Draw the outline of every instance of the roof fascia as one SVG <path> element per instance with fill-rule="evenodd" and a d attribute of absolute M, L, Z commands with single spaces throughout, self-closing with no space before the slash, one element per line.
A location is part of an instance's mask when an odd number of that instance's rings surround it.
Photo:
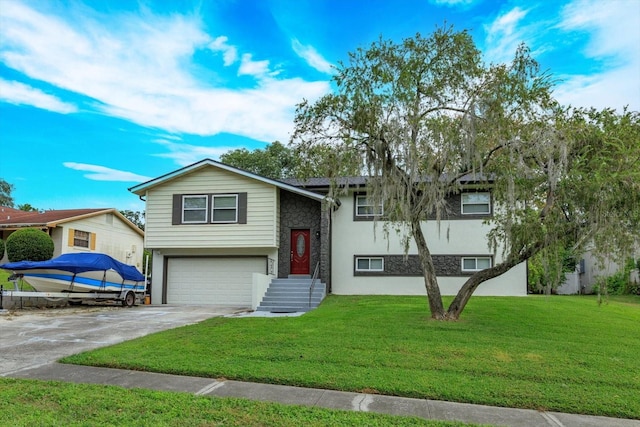
<path fill-rule="evenodd" d="M 111 208 L 107 209 L 98 211 L 69 217 L 51 221 L 46 223 L 46 226 L 52 228 L 57 226 L 61 224 L 77 220 L 84 219 L 103 214 L 110 213 L 116 209 Z"/>
<path fill-rule="evenodd" d="M 206 166 L 211 166 L 255 180 L 272 185 L 278 188 L 310 198 L 320 201 L 324 200 L 324 196 L 316 193 L 275 180 L 268 178 L 246 171 L 209 159 L 205 159 L 198 162 L 133 187 L 129 188 L 129 191 L 140 196 L 144 196 L 147 190 L 162 184 L 178 177 L 183 176 L 196 170 Z"/>
<path fill-rule="evenodd" d="M 23 224 L 19 223 L 13 223 L 11 224 L 4 224 L 0 225 L 0 229 L 3 230 L 8 231 L 17 230 L 25 228 L 26 228 L 48 229 L 49 228 L 46 224 L 42 223 L 31 223 L 27 224 L 27 223 Z"/>
<path fill-rule="evenodd" d="M 49 222 L 45 224 L 48 227 L 53 228 L 61 224 L 75 221 L 109 213 L 113 214 L 141 236 L 144 236 L 144 232 L 120 213 L 117 209 L 113 208 L 107 209 L 90 213 L 71 217 Z"/>

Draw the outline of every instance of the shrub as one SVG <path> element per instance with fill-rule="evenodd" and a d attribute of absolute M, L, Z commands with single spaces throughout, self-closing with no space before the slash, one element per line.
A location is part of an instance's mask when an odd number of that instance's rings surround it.
<path fill-rule="evenodd" d="M 0 258 L 1 260 L 4 256 L 5 250 L 5 243 L 1 238 L 0 241 Z"/>
<path fill-rule="evenodd" d="M 40 230 L 31 228 L 27 228 L 16 231 L 8 236 L 6 243 L 6 250 L 9 261 L 13 262 L 22 261 L 44 261 L 52 258 L 54 251 L 54 244 L 52 238 L 46 233 Z"/>
<path fill-rule="evenodd" d="M 625 264 L 624 267 L 614 274 L 610 276 L 601 278 L 594 288 L 594 292 L 600 294 L 616 295 L 631 294 L 638 294 L 640 291 L 638 284 L 632 283 L 630 279 L 630 274 L 636 263 L 633 259 L 628 259 Z"/>

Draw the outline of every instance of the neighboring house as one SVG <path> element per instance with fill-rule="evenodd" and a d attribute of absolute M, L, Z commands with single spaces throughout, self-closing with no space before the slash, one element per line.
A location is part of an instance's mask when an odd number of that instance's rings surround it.
<path fill-rule="evenodd" d="M 385 239 L 381 222 L 373 222 L 373 214 L 379 213 L 378 208 L 370 205 L 364 192 L 365 178 L 347 179 L 348 194 L 329 204 L 325 199 L 329 184 L 327 179 L 311 179 L 303 186 L 295 180 L 283 182 L 263 177 L 208 159 L 199 162 L 130 188 L 132 192 L 146 200 L 146 224 L 145 247 L 153 251 L 152 303 L 221 304 L 256 308 L 272 277 L 286 278 L 290 275 L 312 275 L 317 266 L 320 278 L 333 294 L 372 294 L 425 295 L 424 281 L 417 260 L 416 249 L 412 246 L 406 259 L 399 238 L 394 234 Z M 425 224 L 425 231 L 438 273 L 443 294 L 455 294 L 470 274 L 500 261 L 499 255 L 489 252 L 486 236 L 489 227 L 482 222 L 493 212 L 491 193 L 474 191 L 454 196 L 451 201 L 452 212 L 438 226 L 434 220 Z M 504 275 L 482 284 L 477 291 L 477 295 L 526 295 L 526 267 L 523 263 Z"/>
<path fill-rule="evenodd" d="M 144 232 L 113 208 L 105 209 L 86 209 L 52 210 L 41 212 L 27 212 L 5 207 L 0 207 L 0 237 L 6 242 L 8 236 L 15 231 L 24 228 L 36 228 L 45 231 L 52 237 L 54 244 L 54 257 L 67 253 L 88 252 L 94 252 L 105 253 L 122 262 L 142 268 Z M 8 262 L 6 252 L 2 262 Z"/>
<path fill-rule="evenodd" d="M 621 271 L 625 266 L 617 260 L 608 257 L 601 261 L 595 256 L 592 249 L 587 249 L 580 259 L 574 272 L 565 273 L 565 280 L 558 288 L 556 292 L 559 294 L 589 294 L 594 292 L 594 287 L 600 281 Z M 640 244 L 637 244 L 632 254 L 633 259 L 640 259 Z M 634 276 L 629 280 L 634 280 Z"/>

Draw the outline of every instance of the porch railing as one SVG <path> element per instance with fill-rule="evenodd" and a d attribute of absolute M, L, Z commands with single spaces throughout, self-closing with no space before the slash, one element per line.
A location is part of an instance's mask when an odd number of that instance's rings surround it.
<path fill-rule="evenodd" d="M 317 262 L 317 263 L 314 270 L 310 287 L 309 294 L 309 298 L 308 305 L 310 309 L 311 307 L 311 302 L 314 289 L 316 280 L 317 280 L 319 272 L 319 268 L 320 262 Z"/>

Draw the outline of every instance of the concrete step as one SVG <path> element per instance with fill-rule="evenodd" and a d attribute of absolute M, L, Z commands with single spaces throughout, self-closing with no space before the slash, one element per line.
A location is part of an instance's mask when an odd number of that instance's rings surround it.
<path fill-rule="evenodd" d="M 275 295 L 282 296 L 308 296 L 310 295 L 309 289 L 303 290 L 290 291 L 272 290 L 268 290 L 264 295 L 277 296 Z M 314 290 L 311 294 L 313 296 L 325 296 L 327 293 L 322 290 Z"/>
<path fill-rule="evenodd" d="M 312 303 L 319 303 L 324 300 L 324 297 L 311 297 L 311 300 L 308 296 L 306 297 L 280 297 L 276 298 L 272 297 L 264 297 L 261 302 L 261 304 L 280 304 L 278 303 L 286 304 L 293 303 L 300 304 L 298 303 L 308 304 L 310 300 Z"/>
<path fill-rule="evenodd" d="M 272 281 L 270 284 L 270 287 L 279 288 L 289 288 L 304 287 L 308 288 L 312 285 L 310 281 L 306 282 L 292 282 L 288 281 L 284 282 L 276 282 Z M 325 288 L 326 284 L 318 281 L 314 283 L 313 288 Z"/>
<path fill-rule="evenodd" d="M 295 298 L 280 298 L 264 297 L 259 305 L 288 304 L 309 304 L 309 300 L 312 304 L 319 304 L 325 298 L 317 297 L 311 297 L 311 301 L 308 297 L 307 298 L 303 297 Z"/>
<path fill-rule="evenodd" d="M 280 292 L 304 292 L 304 291 L 308 292 L 312 289 L 308 285 L 300 286 L 291 286 L 271 285 L 268 289 Z M 314 286 L 313 289 L 314 292 L 318 291 L 325 292 L 326 288 L 325 286 Z"/>
<path fill-rule="evenodd" d="M 269 307 L 265 307 L 261 306 L 257 308 L 257 312 L 258 311 L 278 313 L 282 313 L 303 312 L 307 312 L 312 310 L 317 307 L 301 307 L 287 306 Z"/>
<path fill-rule="evenodd" d="M 280 278 L 272 280 L 257 310 L 258 311 L 283 312 L 305 312 L 315 308 L 322 302 L 326 295 L 326 284 L 319 281 L 313 282 L 313 291 L 310 296 L 312 280 L 309 276 L 290 276 L 289 279 Z"/>
<path fill-rule="evenodd" d="M 270 286 L 285 287 L 305 286 L 307 287 L 311 286 L 312 281 L 290 281 L 285 279 L 281 281 L 274 281 L 278 279 L 274 279 L 271 283 Z M 324 286 L 324 283 L 320 282 L 321 281 L 317 281 L 314 283 L 314 287 L 320 286 Z"/>

